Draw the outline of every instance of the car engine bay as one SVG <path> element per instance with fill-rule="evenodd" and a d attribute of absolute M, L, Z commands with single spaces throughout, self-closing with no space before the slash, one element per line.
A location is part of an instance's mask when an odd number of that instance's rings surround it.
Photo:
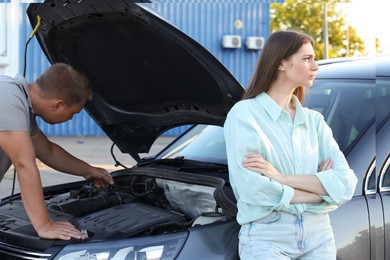
<path fill-rule="evenodd" d="M 182 231 L 197 225 L 202 225 L 234 218 L 236 210 L 234 201 L 229 193 L 224 180 L 218 177 L 205 176 L 188 173 L 179 173 L 164 169 L 158 171 L 152 168 L 136 168 L 113 172 L 114 184 L 103 188 L 97 188 L 86 182 L 75 183 L 70 187 L 53 188 L 43 193 L 51 221 L 69 221 L 86 234 L 89 240 L 117 239 L 160 234 L 169 232 Z M 35 240 L 37 249 L 46 248 L 48 241 L 40 243 L 39 238 L 34 230 L 24 209 L 20 198 L 16 197 L 8 203 L 3 200 L 0 209 L 0 237 L 5 241 L 9 239 L 19 239 L 30 245 L 34 245 L 30 240 Z"/>

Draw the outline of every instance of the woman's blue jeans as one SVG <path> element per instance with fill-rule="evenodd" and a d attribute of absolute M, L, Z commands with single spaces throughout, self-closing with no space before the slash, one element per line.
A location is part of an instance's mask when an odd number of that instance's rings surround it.
<path fill-rule="evenodd" d="M 259 220 L 246 224 L 242 225 L 239 235 L 239 255 L 242 260 L 253 260 L 257 259 L 266 260 L 290 259 L 313 260 L 336 260 L 336 250 L 333 232 L 328 214 L 320 214 L 304 213 L 300 215 L 296 215 L 280 211 L 273 211 L 271 214 Z"/>

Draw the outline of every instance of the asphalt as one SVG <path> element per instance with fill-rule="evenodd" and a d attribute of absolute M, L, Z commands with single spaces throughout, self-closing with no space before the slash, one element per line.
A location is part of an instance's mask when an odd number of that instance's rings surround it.
<path fill-rule="evenodd" d="M 104 168 L 111 172 L 122 168 L 120 166 L 116 167 L 110 151 L 112 142 L 109 138 L 105 137 L 48 137 L 52 142 L 56 143 L 75 156 L 95 166 Z M 42 184 L 43 186 L 47 186 L 81 180 L 84 178 L 55 171 L 49 167 L 38 161 L 36 162 L 40 171 Z M 12 165 L 6 174 L 0 184 L 0 198 L 2 198 L 10 195 L 12 190 L 13 176 L 13 168 Z M 148 154 L 140 154 L 141 157 L 148 155 L 154 155 L 173 140 L 175 137 L 160 137 L 155 142 Z M 122 154 L 115 145 L 113 152 L 117 160 L 127 167 L 131 167 L 135 164 L 135 160 L 128 154 Z M 19 187 L 16 179 L 15 193 L 19 193 Z"/>

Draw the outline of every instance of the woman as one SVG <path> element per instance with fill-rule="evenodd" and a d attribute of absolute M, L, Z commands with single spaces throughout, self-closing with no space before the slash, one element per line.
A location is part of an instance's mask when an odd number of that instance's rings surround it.
<path fill-rule="evenodd" d="M 333 232 L 330 223 L 328 213 L 352 198 L 357 180 L 332 135 L 331 130 L 320 113 L 302 107 L 305 88 L 312 85 L 318 67 L 315 61 L 315 54 L 313 49 L 314 41 L 310 35 L 294 30 L 274 32 L 268 39 L 262 51 L 255 74 L 242 100 L 233 106 L 227 117 L 224 128 L 226 143 L 230 182 L 237 200 L 238 213 L 237 220 L 241 225 L 239 251 L 241 259 L 327 259 L 337 259 Z"/>

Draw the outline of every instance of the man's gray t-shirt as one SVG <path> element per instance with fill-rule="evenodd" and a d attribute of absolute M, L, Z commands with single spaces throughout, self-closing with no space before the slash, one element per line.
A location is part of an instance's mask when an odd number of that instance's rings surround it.
<path fill-rule="evenodd" d="M 37 133 L 38 129 L 34 114 L 32 113 L 31 106 L 31 100 L 28 94 L 28 84 L 25 78 L 19 75 L 14 78 L 6 76 L 0 76 L 0 131 L 24 131 L 29 132 L 31 136 Z M 11 165 L 11 161 L 5 152 L 4 152 L 0 146 L 0 182 Z"/>

